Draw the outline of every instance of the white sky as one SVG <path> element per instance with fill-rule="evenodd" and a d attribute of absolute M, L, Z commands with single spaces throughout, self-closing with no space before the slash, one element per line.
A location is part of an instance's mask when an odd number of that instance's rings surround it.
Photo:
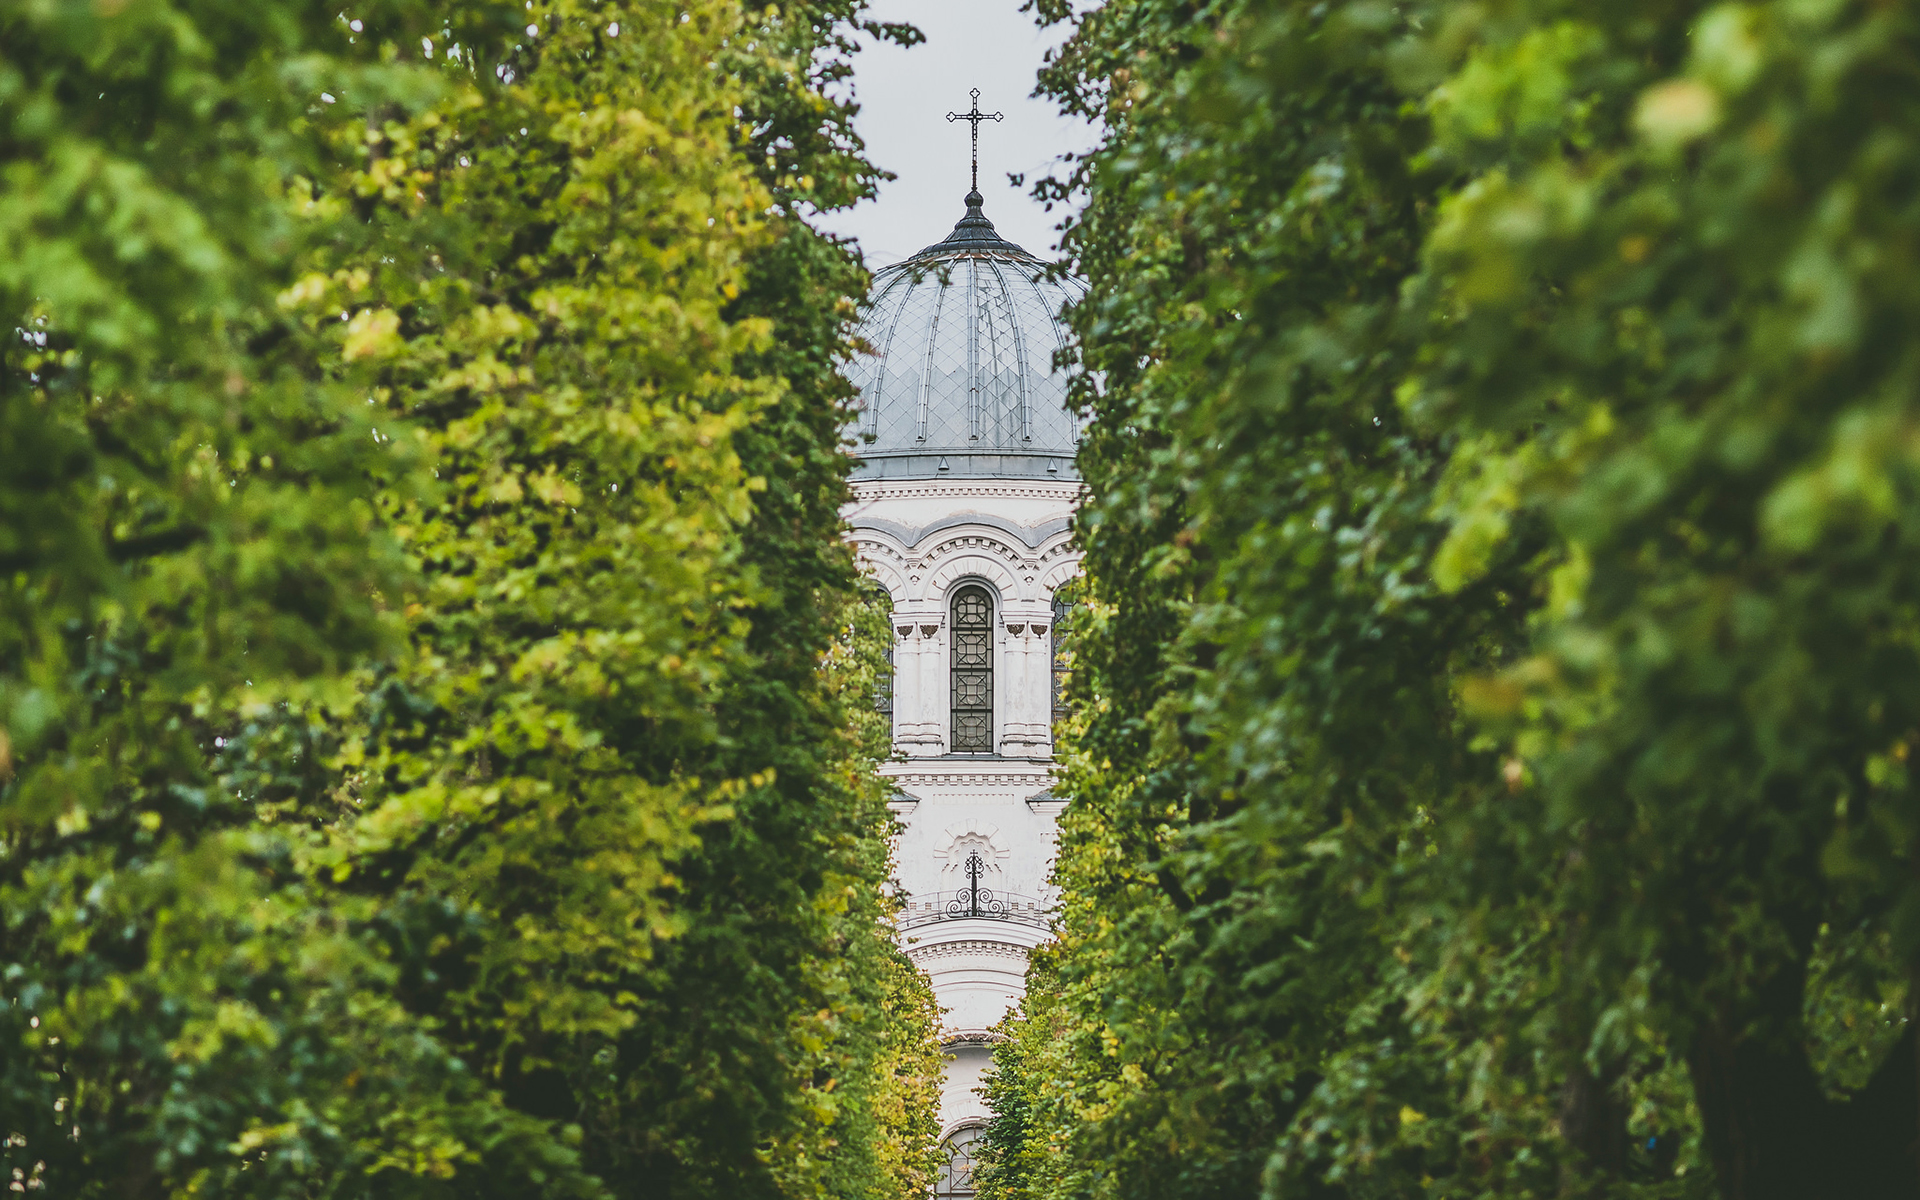
<path fill-rule="evenodd" d="M 1066 36 L 1066 25 L 1043 31 L 1019 9 L 1021 0 L 875 0 L 871 12 L 879 20 L 912 22 L 928 40 L 909 50 L 868 45 L 855 58 L 854 95 L 863 107 L 856 124 L 872 160 L 899 177 L 881 187 L 879 199 L 822 218 L 825 228 L 859 237 L 870 269 L 897 261 L 945 237 L 963 214 L 969 167 L 969 122 L 944 120 L 947 113 L 970 108 L 969 88 L 981 89 L 980 111 L 1005 113 L 1004 121 L 980 123 L 980 183 L 985 212 L 1003 237 L 1046 259 L 1055 257 L 1061 208 L 1048 212 L 1028 194 L 1031 180 L 1046 172 L 1062 153 L 1090 149 L 1095 137 L 1090 126 L 1060 116 L 1051 101 L 1030 98 L 1045 50 Z M 1030 184 L 1017 189 L 1007 182 L 1009 173 L 1025 173 Z"/>

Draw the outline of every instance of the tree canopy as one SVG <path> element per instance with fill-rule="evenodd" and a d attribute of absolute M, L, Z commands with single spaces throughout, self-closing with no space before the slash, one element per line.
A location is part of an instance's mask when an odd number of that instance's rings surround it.
<path fill-rule="evenodd" d="M 0 1160 L 18 1190 L 71 1195 L 893 1197 L 925 1186 L 938 1060 L 930 995 L 889 939 L 885 802 L 869 766 L 884 751 L 857 715 L 884 660 L 839 531 L 845 360 L 865 276 L 851 247 L 809 227 L 804 212 L 864 196 L 877 178 L 830 87 L 846 73 L 855 30 L 911 41 L 841 0 L 786 8 L 722 3 L 384 4 L 342 13 L 284 0 L 242 6 L 156 1 L 0 10 L 0 296 L 11 337 L 0 370 L 0 782 Z"/>
<path fill-rule="evenodd" d="M 1089 498 L 1075 529 L 1087 556 L 1086 613 L 1075 621 L 1061 862 L 1064 924 L 998 1054 L 983 1195 L 997 1198 L 1320 1196 L 1910 1196 L 1920 1184 L 1909 983 L 1919 950 L 1908 760 L 1920 707 L 1913 329 L 1917 27 L 1908 7 L 1842 3 L 1385 5 L 1117 0 L 1084 12 L 1041 0 L 1042 18 L 1076 22 L 1042 83 L 1064 106 L 1102 123 L 1103 143 L 1046 194 L 1085 198 L 1065 242 L 1092 291 L 1073 312 Z"/>
<path fill-rule="evenodd" d="M 0 4 L 0 968 L 0 1171 L 19 1194 L 899 1199 L 929 1188 L 940 1065 L 934 997 L 890 936 L 884 719 L 871 712 L 890 624 L 839 540 L 852 327 L 868 281 L 853 247 L 810 223 L 876 187 L 844 89 L 858 37 L 916 40 L 849 1 L 383 0 L 342 12 L 287 0 Z M 1238 1200 L 1245 1197 L 1911 1197 L 1920 1186 L 1920 819 L 1909 762 L 1920 734 L 1919 22 L 1910 6 L 1838 0 L 1673 3 L 1033 0 L 1042 22 L 1072 24 L 1040 87 L 1103 130 L 1099 147 L 1039 193 L 1078 202 L 1064 245 L 1092 290 L 1068 313 L 1085 482 L 1063 748 L 1060 923 L 996 1052 L 979 1182 L 988 1200 Z"/>

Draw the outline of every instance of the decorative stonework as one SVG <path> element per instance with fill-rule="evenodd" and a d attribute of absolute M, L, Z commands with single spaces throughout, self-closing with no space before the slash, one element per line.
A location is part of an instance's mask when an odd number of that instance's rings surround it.
<path fill-rule="evenodd" d="M 897 786 L 933 788 L 961 786 L 1017 789 L 1028 788 L 1044 788 L 1052 782 L 1052 774 L 1044 772 L 1035 773 L 989 772 L 958 774 L 884 772 Z"/>
<path fill-rule="evenodd" d="M 1006 1035 L 990 1029 L 956 1029 L 943 1032 L 941 1043 L 943 1050 L 963 1045 L 992 1045 L 1004 1043 L 1010 1040 Z"/>
<path fill-rule="evenodd" d="M 947 827 L 933 853 L 934 859 L 944 861 L 953 857 L 957 846 L 976 845 L 983 847 L 997 858 L 1005 858 L 1011 851 L 999 838 L 999 827 L 985 821 L 971 819 Z"/>
<path fill-rule="evenodd" d="M 893 854 L 904 903 L 897 923 L 907 955 L 931 978 L 954 1051 L 940 1095 L 943 1129 L 985 1116 L 975 1088 L 993 1027 L 1021 995 L 1029 948 L 1047 939 L 1054 898 L 1049 882 L 1055 843 L 1051 729 L 1055 590 L 1080 570 L 1081 554 L 1072 541 L 1072 515 L 1086 491 L 1071 469 L 1081 419 L 1066 406 L 1066 381 L 1047 366 L 1064 333 L 1053 302 L 973 309 L 966 321 L 943 319 L 961 307 L 931 302 L 949 285 L 969 296 L 1001 294 L 1027 286 L 1004 262 L 1040 263 L 997 238 L 983 251 L 992 224 L 972 209 L 951 238 L 914 257 L 939 268 L 923 282 L 882 272 L 865 339 L 877 351 L 856 361 L 851 373 L 861 395 L 853 454 L 860 460 L 844 514 L 857 563 L 891 595 L 893 687 L 888 691 L 897 759 L 878 768 L 894 792 L 888 807 L 901 818 Z M 992 598 L 983 648 L 977 610 L 970 613 L 963 663 L 956 663 L 961 631 L 952 610 L 957 590 L 979 582 Z M 908 363 L 889 332 L 908 318 L 924 334 Z M 989 754 L 948 754 L 958 743 L 979 748 L 983 724 Z M 955 737 L 956 695 L 967 736 Z M 1057 299 L 1080 289 L 1062 282 Z"/>
<path fill-rule="evenodd" d="M 911 481 L 854 481 L 850 487 L 859 501 L 942 499 L 1026 499 L 1040 498 L 1056 500 L 1068 506 L 1077 506 L 1086 491 L 1084 485 L 1076 481 L 1026 480 L 1001 482 L 976 481 L 915 480 Z"/>
<path fill-rule="evenodd" d="M 1041 579 L 1041 588 L 1050 595 L 1072 578 L 1080 573 L 1080 559 L 1076 556 L 1067 560 L 1058 562 L 1049 567 Z"/>
<path fill-rule="evenodd" d="M 966 580 L 986 582 L 994 588 L 1002 605 L 1016 603 L 1021 599 L 1017 578 L 1001 558 L 991 557 L 979 547 L 969 547 L 965 551 L 937 557 L 939 564 L 929 575 L 926 590 L 929 599 L 944 600 L 954 586 Z"/>
<path fill-rule="evenodd" d="M 1022 552 L 1004 540 L 987 535 L 970 535 L 953 538 L 937 546 L 929 555 L 929 559 L 937 559 L 969 550 L 992 553 L 1010 562 L 1018 562 Z"/>
<path fill-rule="evenodd" d="M 1047 535 L 1033 548 L 1000 528 L 964 521 L 965 513 L 931 546 L 910 550 L 891 531 L 868 528 L 856 529 L 848 535 L 861 566 L 886 587 L 897 606 L 941 606 L 956 585 L 971 579 L 989 583 L 998 594 L 1001 605 L 1009 610 L 1050 603 L 1051 592 L 1079 571 L 1080 556 L 1066 530 Z"/>
<path fill-rule="evenodd" d="M 1028 948 L 1012 942 L 971 940 L 967 941 L 941 942 L 928 945 L 910 944 L 904 949 L 910 960 L 919 963 L 957 958 L 992 958 L 1016 960 L 1024 966 L 1029 957 Z"/>

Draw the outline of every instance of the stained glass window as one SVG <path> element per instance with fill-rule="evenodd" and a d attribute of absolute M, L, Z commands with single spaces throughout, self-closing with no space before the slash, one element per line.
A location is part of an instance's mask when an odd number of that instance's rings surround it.
<path fill-rule="evenodd" d="M 1056 594 L 1052 602 L 1053 623 L 1052 628 L 1052 655 L 1051 668 L 1052 718 L 1055 723 L 1064 720 L 1068 714 L 1065 693 L 1066 676 L 1069 664 L 1064 647 L 1064 638 L 1072 610 L 1071 604 Z"/>
<path fill-rule="evenodd" d="M 952 604 L 953 647 L 951 671 L 952 749 L 954 753 L 991 753 L 993 749 L 993 605 L 985 588 L 969 585 L 956 592 Z"/>
<path fill-rule="evenodd" d="M 877 712 L 891 716 L 894 708 L 895 645 L 891 598 L 884 588 L 869 583 L 864 590 L 864 600 L 887 619 L 886 629 L 887 633 L 885 665 L 878 673 L 875 681 L 873 695 L 874 706 Z"/>

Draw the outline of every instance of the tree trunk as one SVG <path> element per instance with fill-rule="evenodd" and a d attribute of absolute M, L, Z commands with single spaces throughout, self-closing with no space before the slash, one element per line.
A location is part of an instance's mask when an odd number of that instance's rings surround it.
<path fill-rule="evenodd" d="M 1754 1037 L 1738 1038 L 1718 1024 L 1700 1031 L 1688 1059 L 1706 1142 L 1715 1170 L 1721 1196 L 1728 1200 L 1812 1200 L 1821 1195 L 1813 1164 L 1820 1151 L 1813 1145 L 1828 1128 L 1826 1100 L 1800 1046 Z"/>
<path fill-rule="evenodd" d="M 1568 1143 L 1580 1152 L 1587 1170 L 1608 1174 L 1617 1180 L 1625 1176 L 1628 1158 L 1628 1109 L 1616 1093 L 1618 1071 L 1610 1072 L 1610 1078 L 1599 1078 L 1576 1062 L 1562 1091 L 1559 1119 L 1561 1133 Z M 1582 1185 L 1571 1180 L 1562 1186 L 1564 1192 L 1577 1195 Z"/>
<path fill-rule="evenodd" d="M 1920 1197 L 1920 1170 L 1916 1170 L 1916 1122 L 1920 1120 L 1920 1097 L 1917 1093 L 1915 1035 L 1910 1027 L 1865 1088 L 1850 1100 L 1830 1102 L 1819 1085 L 1802 1046 L 1757 1037 L 1735 1038 L 1720 1026 L 1702 1030 L 1689 1055 L 1689 1065 L 1721 1196 L 1728 1200 L 1911 1200 Z"/>
<path fill-rule="evenodd" d="M 1916 1129 L 1920 1122 L 1920 1072 L 1915 1071 L 1920 1042 L 1911 1023 L 1866 1086 L 1849 1101 L 1829 1106 L 1835 1124 L 1825 1171 L 1832 1195 L 1875 1200 L 1913 1200 L 1920 1195 L 1920 1166 L 1916 1165 L 1920 1142 Z"/>

